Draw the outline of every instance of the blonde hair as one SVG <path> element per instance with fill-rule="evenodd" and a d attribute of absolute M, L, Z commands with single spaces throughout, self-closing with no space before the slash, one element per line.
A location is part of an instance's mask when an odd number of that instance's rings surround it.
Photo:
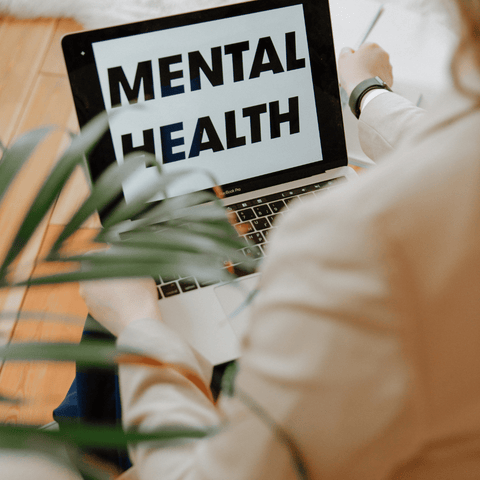
<path fill-rule="evenodd" d="M 480 0 L 456 0 L 456 2 L 462 26 L 461 38 L 456 51 L 452 59 L 451 66 L 452 76 L 455 87 L 461 92 L 466 95 L 473 97 L 480 107 L 480 91 L 473 90 L 465 86 L 462 81 L 460 67 L 463 57 L 468 54 L 472 56 L 477 71 L 480 72 Z"/>

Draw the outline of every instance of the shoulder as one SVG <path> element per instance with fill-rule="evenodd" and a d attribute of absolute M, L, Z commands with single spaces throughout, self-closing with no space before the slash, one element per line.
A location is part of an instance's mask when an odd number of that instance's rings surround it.
<path fill-rule="evenodd" d="M 305 231 L 323 229 L 323 225 L 333 221 L 340 230 L 347 223 L 352 229 L 367 225 L 373 228 L 376 223 L 379 229 L 386 231 L 397 223 L 397 216 L 404 210 L 413 224 L 422 215 L 422 211 L 443 211 L 446 203 L 463 198 L 473 209 L 477 204 L 478 178 L 480 174 L 480 108 L 475 107 L 470 101 L 452 92 L 445 103 L 426 115 L 409 137 L 387 160 L 373 170 L 362 174 L 357 180 L 339 187 L 328 194 L 296 209 L 294 215 L 286 215 L 284 231 L 301 229 Z M 390 96 L 381 94 L 375 101 Z M 412 204 L 417 205 L 412 211 Z"/>
<path fill-rule="evenodd" d="M 423 127 L 385 162 L 374 170 L 322 197 L 296 207 L 287 213 L 275 237 L 267 267 L 278 261 L 289 264 L 293 272 L 305 267 L 311 274 L 309 280 L 318 283 L 318 270 L 349 269 L 351 273 L 348 278 L 354 278 L 356 271 L 365 281 L 367 277 L 380 283 L 390 281 L 392 277 L 411 267 L 411 279 L 427 284 L 435 273 L 441 271 L 447 276 L 451 273 L 453 254 L 473 254 L 475 247 L 472 243 L 480 218 L 480 198 L 478 191 L 480 176 L 480 110 L 454 105 L 450 110 L 437 112 L 426 120 Z M 381 286 L 376 293 L 383 296 Z M 403 276 L 405 286 L 407 276 Z"/>

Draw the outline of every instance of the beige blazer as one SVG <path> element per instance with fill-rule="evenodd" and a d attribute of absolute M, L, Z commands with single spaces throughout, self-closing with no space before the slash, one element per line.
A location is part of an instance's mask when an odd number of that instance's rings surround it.
<path fill-rule="evenodd" d="M 362 114 L 359 125 L 363 144 L 373 158 L 385 160 L 380 167 L 328 195 L 294 207 L 288 212 L 273 238 L 262 276 L 261 291 L 251 309 L 251 320 L 237 379 L 237 397 L 223 397 L 215 408 L 203 393 L 176 371 L 123 367 L 120 372 L 125 428 L 147 431 L 161 425 L 223 425 L 218 436 L 165 449 L 140 446 L 130 450 L 135 466 L 129 478 L 173 480 L 221 479 L 236 480 L 292 480 L 297 478 L 289 448 L 272 421 L 298 446 L 312 479 L 385 479 L 460 480 L 478 478 L 480 474 L 480 172 L 480 112 L 466 99 L 452 91 L 432 113 L 424 114 L 399 97 L 388 93 L 372 100 Z M 147 320 L 130 325 L 118 340 L 120 345 L 140 348 L 160 360 L 178 363 L 206 379 L 208 375 L 186 345 L 164 326 Z"/>

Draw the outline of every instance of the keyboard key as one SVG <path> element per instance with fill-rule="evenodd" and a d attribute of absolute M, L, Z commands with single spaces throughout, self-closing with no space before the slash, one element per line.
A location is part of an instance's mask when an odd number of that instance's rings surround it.
<path fill-rule="evenodd" d="M 266 216 L 272 214 L 272 212 L 269 207 L 268 205 L 263 205 L 255 207 L 254 206 L 254 210 L 257 216 L 260 217 Z"/>
<path fill-rule="evenodd" d="M 270 228 L 270 229 L 262 231 L 262 233 L 266 241 L 270 240 L 269 239 L 270 234 L 276 229 L 274 228 Z"/>
<path fill-rule="evenodd" d="M 284 199 L 295 196 L 295 194 L 293 190 L 289 190 L 291 191 L 286 191 L 281 193 L 283 199 Z"/>
<path fill-rule="evenodd" d="M 279 200 L 283 198 L 282 194 L 280 193 L 274 193 L 276 194 L 271 194 L 264 197 L 266 202 L 271 202 Z"/>
<path fill-rule="evenodd" d="M 258 219 L 252 220 L 251 226 L 252 224 L 255 229 L 256 230 L 263 230 L 269 228 L 270 228 L 270 224 L 267 218 L 263 217 Z"/>
<path fill-rule="evenodd" d="M 300 195 L 304 194 L 308 192 L 308 187 L 304 186 L 306 187 L 302 187 L 294 189 L 291 191 L 295 194 L 293 195 Z"/>
<path fill-rule="evenodd" d="M 250 257 L 254 259 L 258 259 L 263 257 L 263 253 L 260 247 L 256 246 L 252 246 L 244 249 L 243 250 L 246 256 Z"/>
<path fill-rule="evenodd" d="M 243 222 L 245 223 L 240 223 L 235 225 L 235 229 L 236 229 L 239 235 L 245 235 L 250 232 L 254 230 L 252 223 L 248 222 Z"/>
<path fill-rule="evenodd" d="M 235 224 L 240 222 L 241 221 L 237 214 L 233 211 L 227 211 L 227 218 L 229 219 L 230 223 Z"/>
<path fill-rule="evenodd" d="M 165 285 L 162 285 L 161 288 L 163 295 L 167 298 L 181 293 L 179 288 L 175 281 L 174 283 L 169 283 Z"/>
<path fill-rule="evenodd" d="M 315 189 L 316 190 L 320 190 L 326 188 L 327 188 L 332 185 L 335 180 L 331 180 L 329 181 L 320 182 L 320 183 L 314 185 Z"/>
<path fill-rule="evenodd" d="M 255 214 L 252 209 L 245 209 L 247 210 L 242 210 L 238 212 L 238 215 L 242 222 L 248 221 L 253 219 L 256 218 Z"/>
<path fill-rule="evenodd" d="M 283 214 L 281 213 L 273 215 L 272 215 L 268 217 L 267 217 L 272 226 L 274 226 L 274 221 Z"/>
<path fill-rule="evenodd" d="M 313 184 L 309 185 L 303 188 L 307 192 L 313 192 L 315 190 L 315 186 L 316 185 Z"/>
<path fill-rule="evenodd" d="M 247 240 L 255 244 L 260 244 L 265 242 L 264 238 L 260 232 L 256 232 L 246 235 L 245 237 Z"/>
<path fill-rule="evenodd" d="M 277 213 L 286 206 L 282 199 L 281 201 L 274 202 L 270 204 L 269 205 L 271 209 L 274 214 Z"/>
<path fill-rule="evenodd" d="M 233 267 L 233 273 L 238 277 L 242 277 L 253 273 L 255 272 L 251 268 L 244 264 L 238 264 Z"/>
<path fill-rule="evenodd" d="M 227 207 L 227 211 L 235 211 L 240 210 L 245 208 L 250 207 L 254 205 L 254 201 L 253 200 L 249 200 L 249 201 L 239 203 L 231 205 Z"/>
<path fill-rule="evenodd" d="M 284 201 L 287 206 L 291 201 L 298 199 L 298 197 L 294 196 L 295 197 L 285 198 Z"/>
<path fill-rule="evenodd" d="M 195 280 L 194 277 L 190 277 L 179 280 L 178 282 L 182 291 L 186 292 L 197 289 L 198 288 Z"/>
<path fill-rule="evenodd" d="M 224 267 L 222 267 L 230 273 L 233 274 L 234 272 L 234 263 L 229 260 L 224 262 Z"/>

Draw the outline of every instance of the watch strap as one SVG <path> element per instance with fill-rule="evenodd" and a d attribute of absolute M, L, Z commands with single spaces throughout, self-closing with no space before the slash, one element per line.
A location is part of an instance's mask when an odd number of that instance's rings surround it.
<path fill-rule="evenodd" d="M 350 96 L 349 100 L 349 104 L 350 108 L 357 119 L 359 118 L 360 114 L 360 109 L 361 101 L 365 94 L 370 91 L 374 89 L 384 89 L 390 91 L 392 91 L 388 85 L 378 76 L 373 78 L 368 79 L 361 82 L 354 88 Z"/>

